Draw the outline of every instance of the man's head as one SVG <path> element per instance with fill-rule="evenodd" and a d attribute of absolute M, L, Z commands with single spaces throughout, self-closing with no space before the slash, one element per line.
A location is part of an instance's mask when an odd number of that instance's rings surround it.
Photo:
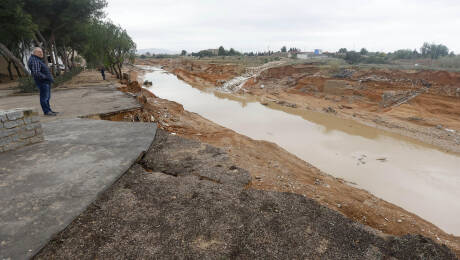
<path fill-rule="evenodd" d="M 33 50 L 33 55 L 37 56 L 41 58 L 43 58 L 44 54 L 43 56 L 43 52 L 41 48 L 38 47 Z"/>

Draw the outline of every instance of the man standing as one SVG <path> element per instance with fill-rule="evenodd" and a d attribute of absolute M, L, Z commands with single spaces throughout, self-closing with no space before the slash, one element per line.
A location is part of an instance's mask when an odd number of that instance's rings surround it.
<path fill-rule="evenodd" d="M 56 116 L 58 112 L 55 112 L 51 110 L 49 102 L 51 94 L 51 85 L 54 81 L 48 68 L 42 60 L 43 56 L 43 52 L 41 48 L 35 48 L 29 60 L 28 65 L 35 82 L 37 86 L 40 91 L 40 102 L 43 112 L 47 116 Z"/>
<path fill-rule="evenodd" d="M 101 66 L 100 70 L 103 80 L 105 80 L 105 70 L 104 66 Z"/>

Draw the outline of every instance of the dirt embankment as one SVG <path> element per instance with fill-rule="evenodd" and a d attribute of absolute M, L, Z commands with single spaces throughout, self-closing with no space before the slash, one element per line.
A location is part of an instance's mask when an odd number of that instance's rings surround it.
<path fill-rule="evenodd" d="M 350 118 L 371 126 L 380 128 L 417 139 L 441 147 L 446 150 L 460 153 L 460 73 L 441 71 L 406 71 L 379 69 L 362 69 L 356 68 L 340 69 L 308 64 L 300 65 L 284 65 L 264 70 L 259 74 L 249 79 L 235 94 L 246 94 L 255 95 L 264 105 L 271 102 L 302 110 L 306 109 L 315 111 L 332 113 L 339 117 Z M 158 63 L 185 81 L 196 87 L 220 87 L 223 81 L 209 80 L 215 75 L 208 75 L 207 69 L 201 70 L 199 66 L 193 68 L 193 61 L 175 61 L 163 60 Z M 229 77 L 238 71 L 230 70 L 225 75 Z M 219 68 L 226 70 L 226 66 Z M 225 76 L 220 80 L 227 80 Z"/>
<path fill-rule="evenodd" d="M 196 114 L 184 110 L 182 105 L 156 97 L 151 93 L 144 89 L 139 95 L 139 100 L 144 106 L 143 110 L 128 112 L 122 116 L 108 116 L 107 119 L 118 120 L 158 122 L 159 127 L 177 135 L 213 145 L 220 148 L 228 154 L 233 164 L 248 171 L 251 176 L 251 181 L 247 188 L 253 189 L 286 192 L 300 194 L 312 199 L 329 208 L 335 210 L 356 221 L 386 233 L 394 235 L 419 234 L 429 237 L 436 241 L 447 245 L 460 255 L 460 238 L 447 234 L 432 224 L 401 208 L 382 200 L 363 190 L 355 188 L 347 184 L 344 180 L 330 176 L 272 143 L 254 140 L 218 125 Z"/>
<path fill-rule="evenodd" d="M 223 64 L 211 63 L 181 59 L 170 59 L 160 60 L 153 59 L 155 60 L 140 60 L 135 63 L 142 65 L 160 66 L 164 69 L 173 73 L 185 81 L 194 86 L 202 88 L 205 87 L 212 87 L 221 85 L 225 82 L 243 73 L 245 70 L 242 65 L 234 64 Z"/>

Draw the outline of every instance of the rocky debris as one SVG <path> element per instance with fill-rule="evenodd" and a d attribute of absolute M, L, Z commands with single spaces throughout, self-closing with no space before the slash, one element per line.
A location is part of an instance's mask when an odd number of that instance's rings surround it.
<path fill-rule="evenodd" d="M 241 89 L 244 84 L 250 77 L 246 76 L 239 76 L 234 78 L 226 82 L 218 89 L 225 92 L 236 92 Z"/>
<path fill-rule="evenodd" d="M 384 107 L 395 107 L 407 102 L 421 94 L 427 91 L 427 87 L 419 89 L 408 91 L 389 91 L 385 92 L 382 96 L 382 100 L 380 105 Z"/>
<path fill-rule="evenodd" d="M 353 109 L 353 107 L 345 105 L 339 105 L 338 108 L 341 109 Z"/>
<path fill-rule="evenodd" d="M 405 100 L 410 94 L 411 96 L 412 91 L 385 91 L 382 95 L 382 100 L 380 104 L 383 107 L 388 107 L 392 106 L 397 103 Z"/>
<path fill-rule="evenodd" d="M 334 74 L 333 77 L 336 78 L 340 78 L 344 79 L 347 78 L 351 78 L 355 72 L 354 70 L 346 69 L 341 69 L 339 72 Z"/>
<path fill-rule="evenodd" d="M 359 78 L 360 82 L 367 82 L 371 81 L 382 82 L 390 82 L 391 80 L 391 79 L 381 76 L 374 75 L 370 75 L 370 76 Z"/>
<path fill-rule="evenodd" d="M 221 84 L 221 85 L 218 89 L 225 92 L 236 92 L 240 90 L 243 86 L 249 79 L 253 78 L 255 82 L 257 82 L 257 78 L 260 73 L 266 70 L 275 66 L 278 66 L 284 63 L 283 61 L 272 61 L 274 62 L 269 62 L 257 67 L 248 67 L 246 68 L 244 73 L 227 81 L 218 81 L 217 84 Z M 262 90 L 265 86 L 262 84 L 260 87 Z"/>
<path fill-rule="evenodd" d="M 219 149 L 171 135 L 159 129 L 154 143 L 140 163 L 136 164 L 69 226 L 60 232 L 34 259 L 84 259 L 105 258 L 110 259 L 133 258 L 157 258 L 218 259 L 224 258 L 239 259 L 364 259 L 456 259 L 454 254 L 444 245 L 439 245 L 430 239 L 417 235 L 406 235 L 402 237 L 382 236 L 374 230 L 356 223 L 340 214 L 319 204 L 313 200 L 297 194 L 246 189 L 249 182 L 247 173 L 235 166 L 228 167 L 229 163 Z M 215 175 L 208 175 L 210 171 L 216 171 Z"/>
<path fill-rule="evenodd" d="M 296 79 L 292 77 L 288 77 L 286 81 L 286 85 L 292 87 L 296 85 L 297 84 L 297 80 Z"/>
<path fill-rule="evenodd" d="M 297 105 L 292 103 L 287 102 L 282 100 L 280 100 L 276 101 L 277 104 L 288 107 L 293 108 L 297 108 Z"/>
<path fill-rule="evenodd" d="M 358 158 L 357 159 L 357 165 L 363 165 L 367 163 L 367 156 L 363 154 L 364 155 L 362 155 Z"/>
<path fill-rule="evenodd" d="M 302 87 L 297 90 L 303 93 L 315 93 L 319 91 L 319 88 L 317 86 L 313 85 L 309 85 Z"/>
<path fill-rule="evenodd" d="M 408 117 L 407 120 L 412 121 L 424 121 L 424 119 L 420 117 L 410 116 L 412 117 Z"/>
<path fill-rule="evenodd" d="M 152 81 L 145 80 L 143 83 L 143 86 L 149 87 L 153 85 Z"/>
<path fill-rule="evenodd" d="M 127 84 L 128 85 L 123 85 L 117 88 L 120 90 L 120 91 L 130 93 L 136 93 L 141 92 L 142 89 L 140 85 L 137 81 L 133 81 Z"/>
<path fill-rule="evenodd" d="M 178 136 L 163 134 L 158 134 L 155 139 L 150 151 L 141 162 L 143 166 L 154 171 L 176 176 L 184 176 L 193 175 L 222 184 L 234 183 L 243 186 L 248 184 L 251 178 L 248 173 L 244 170 L 232 165 L 228 156 L 225 152 L 218 148 L 192 140 L 182 138 Z"/>
<path fill-rule="evenodd" d="M 323 111 L 327 113 L 331 113 L 336 114 L 337 112 L 335 109 L 329 106 L 330 107 L 324 108 L 323 107 Z"/>

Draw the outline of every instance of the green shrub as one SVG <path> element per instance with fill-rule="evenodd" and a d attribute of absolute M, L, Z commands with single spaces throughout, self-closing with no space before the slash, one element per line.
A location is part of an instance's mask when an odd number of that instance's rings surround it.
<path fill-rule="evenodd" d="M 388 63 L 387 59 L 385 57 L 377 55 L 371 55 L 371 56 L 364 58 L 360 61 L 363 63 L 372 64 L 384 64 Z"/>
<path fill-rule="evenodd" d="M 70 80 L 75 76 L 79 74 L 82 70 L 82 68 L 78 67 L 74 67 L 69 71 L 62 74 L 56 77 L 53 84 L 53 87 L 56 87 Z"/>
<path fill-rule="evenodd" d="M 18 86 L 20 90 L 20 92 L 27 93 L 37 92 L 39 91 L 32 77 L 28 76 L 30 77 L 23 77 L 18 80 Z M 62 74 L 58 76 L 54 79 L 54 82 L 52 87 L 56 87 L 62 84 L 67 81 L 71 80 L 74 76 L 79 74 L 82 70 L 83 69 L 79 67 L 75 67 L 69 71 Z"/>
<path fill-rule="evenodd" d="M 38 88 L 37 88 L 35 83 L 32 77 L 20 77 L 18 81 L 19 85 L 18 86 L 20 90 L 20 92 L 27 93 L 38 92 Z"/>
<path fill-rule="evenodd" d="M 439 67 L 444 68 L 456 69 L 460 69 L 460 56 L 451 56 L 447 57 L 443 57 L 436 61 L 435 60 L 435 64 Z"/>
<path fill-rule="evenodd" d="M 332 61 L 328 61 L 327 64 L 329 65 L 330 69 L 330 70 L 332 73 L 336 73 L 340 71 L 340 68 L 342 64 L 339 61 L 335 60 L 330 60 Z"/>

